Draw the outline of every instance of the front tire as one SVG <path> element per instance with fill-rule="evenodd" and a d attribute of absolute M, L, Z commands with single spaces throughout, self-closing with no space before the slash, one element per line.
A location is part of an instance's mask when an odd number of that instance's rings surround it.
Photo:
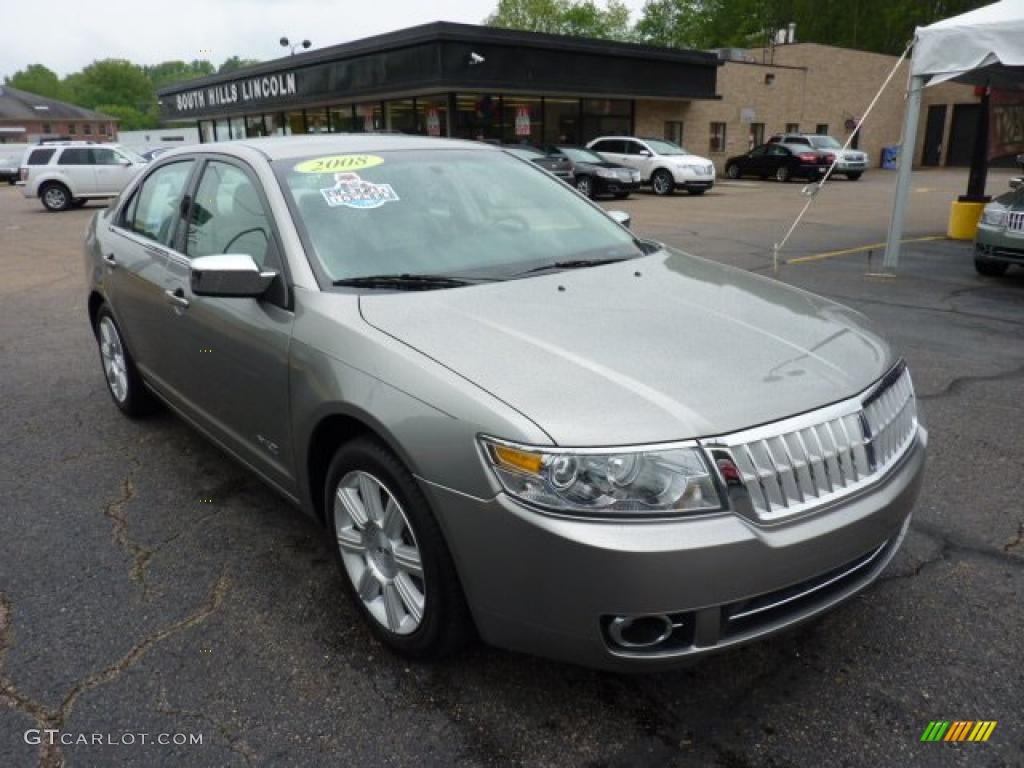
<path fill-rule="evenodd" d="M 138 418 L 146 415 L 152 411 L 155 405 L 155 400 L 145 385 L 124 343 L 119 328 L 108 307 L 103 305 L 96 316 L 96 334 L 100 357 L 108 389 L 117 407 L 130 418 Z"/>
<path fill-rule="evenodd" d="M 388 647 L 406 656 L 424 659 L 445 657 L 462 646 L 470 635 L 471 622 L 454 565 L 442 534 L 425 497 L 409 470 L 380 441 L 364 437 L 340 446 L 329 467 L 324 491 L 328 520 L 328 532 L 347 591 L 376 637 Z"/>
<path fill-rule="evenodd" d="M 737 164 L 731 164 L 726 167 L 725 172 L 727 177 L 731 179 L 739 179 L 741 175 L 740 169 Z"/>
<path fill-rule="evenodd" d="M 674 179 L 671 173 L 663 168 L 654 172 L 651 178 L 651 183 L 654 193 L 659 196 L 667 196 L 673 193 L 675 185 Z"/>
<path fill-rule="evenodd" d="M 578 176 L 576 179 L 576 188 L 580 193 L 588 198 L 592 198 L 594 194 L 594 188 L 592 179 L 588 176 Z"/>
<path fill-rule="evenodd" d="M 1009 268 L 1008 263 L 976 258 L 974 262 L 976 270 L 980 275 L 991 277 L 996 277 L 1003 276 Z"/>
<path fill-rule="evenodd" d="M 783 165 L 779 167 L 776 171 L 775 176 L 776 180 L 780 182 L 788 182 L 791 177 L 791 172 L 788 166 Z"/>
<path fill-rule="evenodd" d="M 40 190 L 40 197 L 44 207 L 53 212 L 57 212 L 66 210 L 72 205 L 72 197 L 68 189 L 63 184 L 57 183 L 47 183 Z"/>

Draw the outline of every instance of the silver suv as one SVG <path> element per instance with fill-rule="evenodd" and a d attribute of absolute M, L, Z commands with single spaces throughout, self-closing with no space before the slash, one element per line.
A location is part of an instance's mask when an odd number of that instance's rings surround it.
<path fill-rule="evenodd" d="M 384 644 L 418 658 L 448 653 L 476 629 L 487 643 L 584 664 L 617 669 L 655 669 L 784 629 L 837 605 L 874 581 L 901 543 L 921 481 L 926 442 L 908 369 L 862 314 L 761 276 L 697 258 L 642 238 L 537 165 L 485 144 L 394 135 L 334 135 L 250 140 L 175 150 L 161 156 L 111 207 L 96 214 L 85 243 L 89 317 L 112 402 L 133 418 L 162 401 L 322 525 L 353 603 Z"/>
<path fill-rule="evenodd" d="M 809 148 L 814 150 L 831 154 L 838 158 L 835 169 L 832 173 L 841 173 L 851 180 L 856 180 L 860 178 L 868 166 L 868 157 L 866 153 L 859 150 L 850 149 L 842 150 L 843 145 L 831 136 L 815 134 L 776 134 L 769 138 L 769 143 L 780 143 L 798 151 Z"/>
<path fill-rule="evenodd" d="M 43 144 L 29 148 L 22 163 L 23 194 L 27 198 L 38 198 L 49 211 L 60 211 L 82 206 L 89 200 L 116 197 L 139 171 L 146 166 L 146 160 L 125 147 L 115 144 L 96 144 L 89 142 L 68 142 L 56 144 Z"/>

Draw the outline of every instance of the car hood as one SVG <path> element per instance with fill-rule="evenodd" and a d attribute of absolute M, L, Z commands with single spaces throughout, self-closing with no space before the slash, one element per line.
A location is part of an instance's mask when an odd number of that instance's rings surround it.
<path fill-rule="evenodd" d="M 701 166 L 714 165 L 710 159 L 695 155 L 687 154 L 683 155 L 669 155 L 661 156 L 663 159 L 677 165 L 697 165 Z"/>
<path fill-rule="evenodd" d="M 722 434 L 800 413 L 859 393 L 880 377 L 894 361 L 888 345 L 866 326 L 866 319 L 853 310 L 770 279 L 677 252 L 660 251 L 652 255 L 615 264 L 472 287 L 411 293 L 365 294 L 359 302 L 366 322 L 437 361 L 529 417 L 559 445 L 594 446 L 658 442 Z"/>

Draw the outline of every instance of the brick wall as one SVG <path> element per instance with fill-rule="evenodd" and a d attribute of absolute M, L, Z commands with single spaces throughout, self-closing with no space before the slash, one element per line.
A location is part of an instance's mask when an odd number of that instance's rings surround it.
<path fill-rule="evenodd" d="M 723 97 L 717 101 L 637 101 L 636 128 L 638 135 L 662 136 L 666 120 L 681 120 L 684 124 L 684 143 L 692 152 L 712 158 L 720 172 L 727 157 L 747 151 L 750 140 L 750 122 L 764 123 L 764 138 L 785 130 L 787 124 L 798 124 L 802 132 L 814 132 L 818 125 L 828 125 L 829 133 L 842 143 L 851 135 L 846 123 L 861 116 L 896 61 L 896 57 L 812 44 L 796 44 L 776 47 L 773 64 L 726 62 L 719 70 L 717 92 Z M 858 148 L 868 153 L 870 165 L 878 166 L 882 147 L 898 143 L 902 127 L 904 98 L 909 64 L 904 61 L 862 129 Z M 971 86 L 948 83 L 925 89 L 913 163 L 920 163 L 925 118 L 929 104 L 948 103 L 946 133 L 947 139 L 953 104 L 978 102 Z M 710 152 L 711 122 L 726 122 L 726 145 L 724 151 Z M 757 62 L 762 62 L 762 49 L 747 52 Z"/>

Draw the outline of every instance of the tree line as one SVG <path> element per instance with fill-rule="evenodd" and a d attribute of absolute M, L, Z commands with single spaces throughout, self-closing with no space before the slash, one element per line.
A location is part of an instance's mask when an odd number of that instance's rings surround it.
<path fill-rule="evenodd" d="M 992 0 L 648 0 L 635 24 L 630 22 L 629 11 L 620 0 L 607 0 L 603 6 L 593 0 L 501 0 L 484 23 L 497 27 L 575 35 L 682 48 L 759 47 L 769 44 L 777 31 L 796 23 L 796 41 L 826 44 L 888 54 L 900 54 L 913 36 L 914 28 L 988 4 Z"/>
<path fill-rule="evenodd" d="M 167 61 L 154 65 L 139 65 L 123 59 L 107 59 L 96 61 L 80 70 L 62 78 L 43 64 L 32 64 L 3 79 L 5 83 L 13 88 L 68 102 L 118 118 L 122 130 L 136 130 L 154 128 L 160 124 L 160 112 L 156 94 L 158 89 L 179 82 L 220 72 L 229 72 L 258 61 L 234 56 L 224 61 L 219 67 L 207 60 Z"/>

